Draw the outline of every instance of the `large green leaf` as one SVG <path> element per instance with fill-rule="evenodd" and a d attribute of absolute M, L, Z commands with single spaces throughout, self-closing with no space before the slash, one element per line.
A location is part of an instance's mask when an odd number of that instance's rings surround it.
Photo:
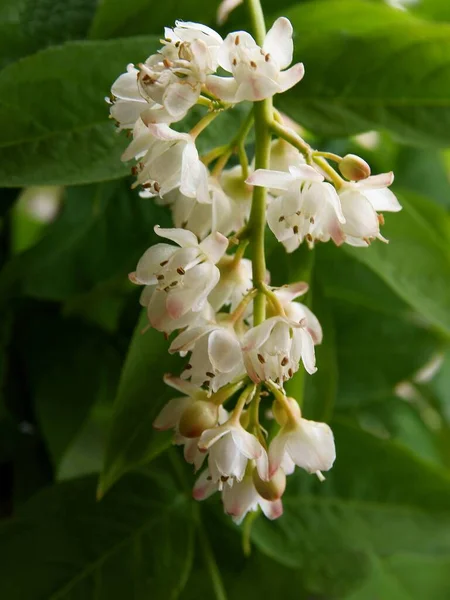
<path fill-rule="evenodd" d="M 105 493 L 124 473 L 151 460 L 168 448 L 171 442 L 171 434 L 153 431 L 152 423 L 163 404 L 170 396 L 170 392 L 163 381 L 163 374 L 168 372 L 178 364 L 177 358 L 167 354 L 168 344 L 162 333 L 152 329 L 147 330 L 147 315 L 143 312 L 137 324 L 123 369 L 114 408 L 114 412 L 110 435 L 106 450 L 106 454 L 103 472 L 100 479 L 99 488 L 101 494 Z"/>
<path fill-rule="evenodd" d="M 1 527 L 0 564 L 3 596 L 9 600 L 71 599 L 92 598 L 113 600 L 127 598 L 138 600 L 157 599 L 164 600 L 175 599 L 184 585 L 189 574 L 193 556 L 193 529 L 192 506 L 176 487 L 169 473 L 163 464 L 158 470 L 130 476 L 100 503 L 95 500 L 95 477 L 90 477 L 59 484 L 42 492 L 20 510 L 12 521 Z"/>
<path fill-rule="evenodd" d="M 279 106 L 315 133 L 333 136 L 346 136 L 370 129 L 388 129 L 399 138 L 412 142 L 446 146 L 450 140 L 450 29 L 448 25 L 423 22 L 408 14 L 380 3 L 368 3 L 355 0 L 330 0 L 326 2 L 310 2 L 289 10 L 286 15 L 292 20 L 297 36 L 295 42 L 295 59 L 305 63 L 306 73 L 304 80 L 290 92 L 279 97 Z"/>
<path fill-rule="evenodd" d="M 351 597 L 356 600 L 370 598 L 423 600 L 423 584 L 417 588 L 409 584 L 404 596 L 396 596 L 394 591 L 400 589 L 410 573 L 416 581 L 426 581 L 428 568 L 442 577 L 434 581 L 433 587 L 442 599 L 450 590 L 450 577 L 442 566 L 450 564 L 450 477 L 444 472 L 428 466 L 395 443 L 381 440 L 341 422 L 335 422 L 332 427 L 336 437 L 338 459 L 323 485 L 313 481 L 311 476 L 301 473 L 290 479 L 284 499 L 285 515 L 273 523 L 260 519 L 253 525 L 253 540 L 261 550 L 277 561 L 302 572 L 304 584 L 310 592 L 324 593 L 332 597 L 342 597 L 369 587 L 373 595 L 360 593 Z"/>
<path fill-rule="evenodd" d="M 439 225 L 439 233 L 434 226 L 436 222 L 436 211 L 445 218 L 445 213 L 436 204 L 410 201 L 407 196 L 401 195 L 403 209 L 400 213 L 390 214 L 386 217 L 386 224 L 382 232 L 390 241 L 389 245 L 376 241 L 367 249 L 353 248 L 345 245 L 345 251 L 366 265 L 376 273 L 395 291 L 397 295 L 415 309 L 430 323 L 448 336 L 450 332 L 450 288 L 448 284 L 450 280 L 450 255 L 448 243 L 440 233 L 443 225 Z"/>

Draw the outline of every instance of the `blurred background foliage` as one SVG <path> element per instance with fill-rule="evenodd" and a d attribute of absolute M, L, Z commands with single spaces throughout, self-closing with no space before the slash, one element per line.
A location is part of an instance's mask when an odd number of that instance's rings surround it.
<path fill-rule="evenodd" d="M 450 9 L 449 0 L 422 0 L 386 3 L 379 0 L 262 0 L 268 22 L 282 14 L 293 20 L 296 57 L 306 65 L 305 81 L 277 101 L 278 107 L 300 123 L 314 146 L 341 154 L 353 151 L 368 160 L 375 172 L 395 170 L 395 189 L 405 209 L 387 217 L 383 232 L 390 244 L 375 243 L 367 250 L 319 245 L 312 253 L 303 248 L 287 256 L 268 234 L 273 284 L 305 278 L 312 286 L 307 300 L 325 326 L 324 344 L 317 349 L 319 372 L 313 377 L 296 376 L 289 384 L 292 395 L 305 388 L 305 417 L 329 421 L 336 435 L 338 458 L 324 485 L 301 471 L 290 478 L 285 498 L 285 516 L 274 523 L 258 518 L 244 532 L 251 537 L 252 555 L 244 557 L 241 531 L 224 515 L 217 499 L 198 506 L 189 496 L 193 478 L 167 436 L 152 431 L 151 422 L 168 395 L 161 374 L 176 367 L 161 333 L 146 331 L 137 291 L 126 279 L 144 250 L 154 242 L 153 225 L 170 223 L 168 212 L 130 190 L 128 171 L 119 158 L 127 138 L 115 134 L 104 99 L 112 82 L 129 62 L 138 62 L 155 50 L 164 27 L 180 17 L 214 26 L 216 2 L 164 0 L 1 0 L 0 9 L 0 306 L 0 593 L 3 600 L 174 599 L 221 598 L 218 580 L 221 576 L 229 599 L 251 599 L 270 595 L 289 600 L 448 600 L 450 593 L 450 157 Z M 237 110 L 222 116 L 199 139 L 201 152 L 234 135 L 245 111 Z M 244 9 L 238 7 L 221 33 L 248 26 Z M 95 501 L 99 478 L 103 500 Z"/>

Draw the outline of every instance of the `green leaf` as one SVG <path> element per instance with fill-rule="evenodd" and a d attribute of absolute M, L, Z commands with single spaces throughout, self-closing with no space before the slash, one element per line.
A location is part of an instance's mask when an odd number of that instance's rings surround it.
<path fill-rule="evenodd" d="M 384 400 L 386 396 L 393 393 L 395 385 L 411 377 L 441 349 L 442 341 L 438 336 L 422 326 L 410 315 L 406 315 L 402 318 L 385 315 L 377 311 L 369 310 L 360 307 L 356 311 L 354 305 L 338 301 L 328 302 L 333 315 L 338 343 L 338 364 L 339 376 L 338 405 L 340 409 L 354 407 L 379 400 Z"/>
<path fill-rule="evenodd" d="M 163 2 L 156 3 L 151 0 L 131 0 L 125 3 L 120 0 L 104 0 L 100 4 L 91 27 L 90 38 L 106 38 L 151 33 L 163 37 L 164 27 L 173 27 L 176 20 L 200 22 L 214 27 L 214 23 L 217 7 L 216 3 L 205 4 L 202 0 L 191 0 L 187 3 L 180 3 L 176 0 L 167 0 Z"/>
<path fill-rule="evenodd" d="M 167 220 L 166 211 L 147 199 L 143 199 L 134 191 L 130 192 L 125 182 L 113 183 L 83 187 L 68 188 L 61 216 L 47 229 L 45 237 L 35 246 L 11 261 L 4 269 L 0 281 L 8 290 L 34 297 L 55 300 L 64 300 L 72 296 L 94 291 L 101 292 L 101 282 L 108 282 L 103 286 L 114 288 L 119 278 L 128 289 L 134 288 L 126 282 L 128 273 L 134 270 L 141 255 L 158 238 L 153 232 L 154 224 L 164 225 Z"/>
<path fill-rule="evenodd" d="M 435 221 L 438 206 L 432 203 L 425 204 L 422 202 L 420 207 L 403 194 L 400 199 L 403 206 L 402 212 L 387 215 L 383 234 L 390 240 L 389 244 L 375 242 L 368 248 L 363 250 L 344 246 L 345 251 L 377 273 L 396 293 L 400 297 L 412 307 L 430 323 L 447 336 L 450 334 L 450 288 L 448 284 L 450 277 L 450 254 L 447 243 L 438 235 L 432 225 Z"/>
<path fill-rule="evenodd" d="M 336 439 L 338 458 L 325 483 L 320 484 L 304 473 L 291 477 L 284 498 L 284 517 L 274 522 L 261 519 L 255 522 L 252 532 L 255 544 L 271 558 L 302 573 L 305 587 L 312 593 L 323 593 L 332 597 L 343 597 L 371 586 L 372 594 L 388 599 L 399 598 L 391 590 L 397 590 L 409 570 L 415 569 L 414 579 L 427 581 L 426 571 L 431 566 L 435 573 L 443 575 L 442 565 L 450 562 L 450 477 L 444 472 L 427 465 L 394 443 L 377 438 L 337 420 L 332 426 Z M 442 578 L 435 581 L 433 587 L 443 599 L 450 588 L 450 577 L 447 572 Z M 408 584 L 407 600 L 422 600 L 423 583 L 417 590 Z M 351 598 L 365 600 L 376 596 L 357 594 Z"/>
<path fill-rule="evenodd" d="M 351 135 L 370 129 L 388 129 L 398 138 L 414 143 L 447 146 L 450 140 L 450 26 L 420 21 L 408 14 L 380 3 L 367 3 L 356 0 L 330 0 L 326 2 L 310 2 L 289 10 L 287 15 L 293 23 L 296 33 L 294 61 L 304 61 L 306 72 L 304 80 L 290 92 L 278 98 L 280 108 L 316 134 L 334 137 Z"/>
<path fill-rule="evenodd" d="M 139 62 L 158 47 L 158 40 L 151 36 L 131 39 L 102 42 L 71 42 L 62 46 L 49 48 L 6 67 L 0 74 L 0 125 L 2 132 L 2 139 L 0 143 L 0 185 L 15 186 L 47 184 L 66 185 L 100 181 L 124 176 L 129 169 L 119 161 L 127 142 L 125 136 L 116 136 L 112 122 L 108 119 L 109 111 L 104 99 L 109 93 L 111 84 L 124 70 L 127 62 Z"/>
<path fill-rule="evenodd" d="M 103 494 L 125 473 L 152 460 L 170 446 L 172 434 L 153 431 L 152 423 L 165 401 L 169 399 L 171 393 L 163 381 L 163 374 L 168 372 L 178 364 L 177 358 L 168 354 L 168 344 L 161 332 L 148 328 L 146 312 L 142 312 L 133 336 L 122 372 L 118 391 L 114 406 L 114 412 L 110 435 L 106 450 L 105 462 L 99 485 L 99 493 Z"/>
<path fill-rule="evenodd" d="M 62 319 L 60 315 L 39 309 L 35 305 L 33 312 L 34 317 L 27 325 L 26 332 L 22 332 L 21 345 L 25 352 L 30 386 L 39 425 L 54 465 L 58 467 L 67 451 L 85 422 L 94 404 L 114 395 L 120 366 L 120 357 L 109 336 L 79 321 L 71 319 Z"/>
<path fill-rule="evenodd" d="M 114 600 L 130 597 L 136 600 L 164 600 L 175 599 L 183 587 L 189 574 L 193 556 L 193 536 L 192 503 L 177 489 L 165 464 L 157 470 L 130 476 L 100 503 L 95 501 L 95 477 L 89 477 L 59 484 L 42 492 L 24 506 L 10 523 L 3 524 L 1 531 L 2 543 L 0 547 L 3 593 L 8 600 L 51 598 L 55 600 L 89 598 Z"/>

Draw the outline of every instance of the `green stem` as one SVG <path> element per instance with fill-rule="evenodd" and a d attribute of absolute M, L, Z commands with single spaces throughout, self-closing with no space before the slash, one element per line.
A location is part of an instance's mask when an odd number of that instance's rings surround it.
<path fill-rule="evenodd" d="M 266 298 L 262 288 L 264 284 L 266 275 L 266 268 L 264 239 L 266 220 L 266 191 L 264 187 L 255 186 L 253 192 L 252 206 L 249 222 L 253 277 L 253 284 L 258 290 L 258 294 L 255 299 L 253 317 L 255 326 L 265 321 L 266 305 Z M 270 125 L 273 120 L 273 108 L 272 97 L 255 103 L 253 111 L 255 126 L 255 169 L 268 169 L 270 165 L 270 144 L 271 140 Z M 262 46 L 266 33 L 263 11 L 259 0 L 246 0 L 247 7 L 255 40 L 258 45 Z"/>
<path fill-rule="evenodd" d="M 195 139 L 213 120 L 219 116 L 220 112 L 209 112 L 191 129 L 190 134 L 193 139 Z"/>
<path fill-rule="evenodd" d="M 296 148 L 302 153 L 305 158 L 307 162 L 311 162 L 311 156 L 312 150 L 309 144 L 302 139 L 293 129 L 286 127 L 280 123 L 274 120 L 273 119 L 270 125 L 271 129 L 275 134 L 289 143 Z"/>

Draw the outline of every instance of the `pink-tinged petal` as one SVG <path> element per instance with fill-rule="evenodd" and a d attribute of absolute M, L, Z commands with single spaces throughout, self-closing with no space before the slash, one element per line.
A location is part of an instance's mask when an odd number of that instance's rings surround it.
<path fill-rule="evenodd" d="M 164 106 L 155 105 L 148 108 L 148 103 L 146 103 L 147 107 L 144 111 L 141 111 L 140 115 L 143 120 L 148 124 L 160 123 L 164 123 L 171 124 L 174 120 L 174 116 L 167 111 Z"/>
<path fill-rule="evenodd" d="M 222 373 L 228 373 L 234 369 L 238 365 L 241 360 L 241 350 L 236 335 L 224 329 L 216 329 L 209 335 L 208 342 L 208 352 L 209 358 L 214 369 Z"/>
<path fill-rule="evenodd" d="M 238 84 L 233 77 L 221 77 L 213 75 L 209 75 L 206 79 L 206 88 L 214 95 L 226 102 L 232 103 L 236 102 L 236 95 L 238 88 Z"/>
<path fill-rule="evenodd" d="M 262 379 L 256 369 L 252 357 L 250 357 L 248 353 L 244 353 L 243 357 L 244 363 L 245 368 L 248 375 L 253 382 L 257 384 L 261 382 Z"/>
<path fill-rule="evenodd" d="M 173 341 L 169 348 L 169 353 L 174 354 L 172 353 L 182 352 L 186 353 L 192 349 L 200 338 L 208 333 L 216 327 L 212 325 L 204 327 L 206 326 L 191 327 L 187 329 L 178 335 Z"/>
<path fill-rule="evenodd" d="M 177 249 L 173 246 L 163 243 L 158 243 L 148 249 L 141 258 L 138 263 L 135 274 L 135 278 L 138 283 L 149 285 L 156 283 L 156 276 L 155 274 L 161 270 L 160 263 L 169 260 Z"/>
<path fill-rule="evenodd" d="M 144 122 L 147 126 L 149 130 L 154 136 L 156 138 L 160 140 L 174 142 L 172 141 L 176 141 L 183 140 L 187 142 L 191 141 L 189 134 L 183 133 L 178 132 L 172 129 L 165 123 L 146 123 L 144 119 Z"/>
<path fill-rule="evenodd" d="M 285 285 L 276 290 L 275 293 L 282 303 L 286 303 L 290 302 L 299 297 L 305 294 L 309 289 L 309 284 L 303 281 Z"/>
<path fill-rule="evenodd" d="M 217 23 L 222 26 L 227 20 L 230 13 L 238 6 L 242 4 L 243 0 L 222 0 L 219 6 L 217 13 Z"/>
<path fill-rule="evenodd" d="M 281 93 L 286 91 L 294 86 L 301 81 L 304 75 L 305 71 L 303 63 L 297 63 L 297 64 L 279 74 L 278 83 L 281 89 L 278 91 Z"/>
<path fill-rule="evenodd" d="M 186 461 L 187 462 L 194 465 L 194 471 L 197 472 L 202 465 L 206 457 L 206 453 L 198 451 L 198 438 L 182 438 L 184 446 L 183 454 Z"/>
<path fill-rule="evenodd" d="M 192 280 L 195 276 L 197 285 L 196 290 L 196 294 L 192 301 L 192 311 L 197 312 L 203 310 L 207 302 L 207 299 L 210 293 L 218 283 L 220 278 L 220 271 L 216 266 L 206 262 L 197 266 L 186 273 L 185 278 L 186 284 Z"/>
<path fill-rule="evenodd" d="M 272 477 L 276 472 L 282 464 L 284 460 L 287 440 L 286 436 L 282 429 L 273 439 L 270 444 L 268 453 L 269 463 L 269 476 Z"/>
<path fill-rule="evenodd" d="M 290 173 L 295 179 L 316 182 L 322 182 L 325 177 L 314 168 L 308 165 L 293 165 L 288 168 Z"/>
<path fill-rule="evenodd" d="M 259 101 L 272 96 L 280 91 L 279 83 L 270 78 L 270 77 L 255 73 L 254 73 L 249 66 L 247 75 L 240 78 L 240 83 L 235 98 L 235 102 L 248 101 Z M 245 65 L 241 65 L 241 69 L 242 71 Z"/>
<path fill-rule="evenodd" d="M 234 427 L 230 429 L 232 438 L 240 453 L 244 455 L 248 459 L 258 459 L 265 450 L 255 436 L 246 431 L 241 427 Z"/>
<path fill-rule="evenodd" d="M 198 446 L 201 451 L 208 450 L 210 447 L 224 436 L 230 433 L 229 425 L 225 424 L 220 426 L 204 431 L 200 437 L 199 441 Z"/>
<path fill-rule="evenodd" d="M 315 356 L 314 344 L 311 336 L 307 330 L 301 328 L 295 331 L 294 335 L 299 335 L 301 338 L 301 346 L 302 360 L 306 371 L 310 374 L 314 374 L 317 370 Z"/>
<path fill-rule="evenodd" d="M 295 468 L 295 464 L 289 455 L 285 453 L 283 459 L 281 463 L 281 468 L 285 473 L 286 475 L 290 475 L 294 472 Z"/>
<path fill-rule="evenodd" d="M 388 187 L 393 183 L 394 179 L 394 174 L 391 170 L 391 172 L 374 175 L 360 181 L 353 185 L 358 188 L 362 190 L 373 189 L 378 189 Z"/>
<path fill-rule="evenodd" d="M 255 186 L 284 190 L 288 190 L 295 182 L 295 177 L 290 173 L 282 171 L 276 171 L 265 169 L 257 169 L 246 179 L 246 183 Z"/>
<path fill-rule="evenodd" d="M 171 400 L 166 404 L 153 422 L 153 427 L 158 430 L 165 430 L 176 427 L 183 413 L 194 401 L 189 397 L 184 397 L 182 398 L 176 398 Z"/>
<path fill-rule="evenodd" d="M 196 399 L 204 399 L 206 396 L 205 392 L 190 382 L 169 374 L 165 374 L 163 379 L 165 384 L 190 397 Z"/>
<path fill-rule="evenodd" d="M 364 190 L 363 192 L 364 196 L 368 199 L 371 204 L 376 211 L 381 212 L 385 211 L 388 212 L 397 212 L 402 210 L 402 206 L 401 206 L 393 192 L 386 188 L 375 190 Z"/>
<path fill-rule="evenodd" d="M 320 188 L 320 192 L 323 198 L 332 208 L 338 219 L 340 223 L 345 223 L 346 219 L 342 209 L 340 197 L 333 186 L 326 182 L 321 184 Z M 315 188 L 319 186 L 311 186 L 311 191 Z"/>
<path fill-rule="evenodd" d="M 193 498 L 200 501 L 205 499 L 209 497 L 218 490 L 218 485 L 211 480 L 209 470 L 207 469 L 201 473 L 194 486 L 193 491 Z"/>
<path fill-rule="evenodd" d="M 214 264 L 218 262 L 222 257 L 226 251 L 228 246 L 228 240 L 225 236 L 218 232 L 213 232 L 206 238 L 200 244 L 200 248 L 203 252 L 209 259 Z"/>
<path fill-rule="evenodd" d="M 185 145 L 182 156 L 182 163 L 180 185 L 180 189 L 181 193 L 188 197 L 194 198 L 197 194 L 197 189 L 199 181 L 200 169 L 200 164 L 198 153 L 194 143 L 191 142 Z"/>
<path fill-rule="evenodd" d="M 170 240 L 176 243 L 183 248 L 194 247 L 198 246 L 198 241 L 196 236 L 191 232 L 187 230 L 180 228 L 161 228 L 158 224 L 154 228 L 155 233 L 159 236 Z"/>
<path fill-rule="evenodd" d="M 301 308 L 303 313 L 306 320 L 306 328 L 312 339 L 315 345 L 321 344 L 323 337 L 323 333 L 322 328 L 319 321 L 313 312 L 305 305 L 301 304 Z"/>
<path fill-rule="evenodd" d="M 263 499 L 258 502 L 265 516 L 270 520 L 274 520 L 282 516 L 283 512 L 283 506 L 281 498 L 272 502 Z"/>
<path fill-rule="evenodd" d="M 155 290 L 155 286 L 153 285 L 148 285 L 143 288 L 143 289 L 141 294 L 139 300 L 140 305 L 144 307 L 148 307 L 150 301 L 153 294 Z"/>
<path fill-rule="evenodd" d="M 301 419 L 295 431 L 288 434 L 287 451 L 296 464 L 310 473 L 329 470 L 332 466 L 336 457 L 334 438 L 330 427 L 324 423 L 319 423 L 305 419 Z"/>
<path fill-rule="evenodd" d="M 267 33 L 263 45 L 263 49 L 265 52 L 270 54 L 270 58 L 274 59 L 277 63 L 279 68 L 284 69 L 292 62 L 293 50 L 293 43 L 292 39 L 293 29 L 289 20 L 285 17 L 281 17 L 276 20 L 271 28 Z"/>

